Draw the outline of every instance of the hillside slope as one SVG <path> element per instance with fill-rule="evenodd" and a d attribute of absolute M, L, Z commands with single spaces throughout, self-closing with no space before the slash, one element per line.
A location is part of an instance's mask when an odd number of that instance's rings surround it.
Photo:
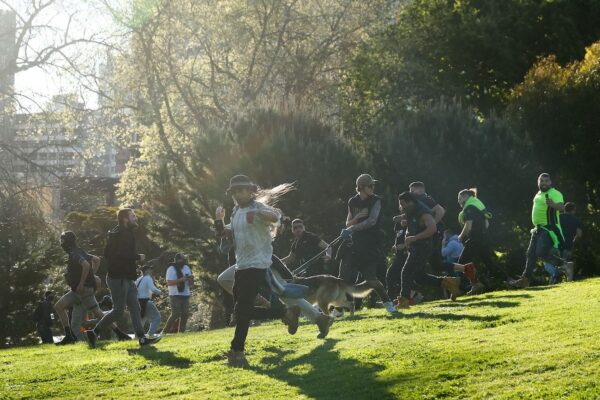
<path fill-rule="evenodd" d="M 274 322 L 251 328 L 247 352 L 251 369 L 231 369 L 224 365 L 222 354 L 227 349 L 233 333 L 232 329 L 167 336 L 153 348 L 139 349 L 136 342 L 109 342 L 92 351 L 83 343 L 61 348 L 49 345 L 0 351 L 0 398 L 63 399 L 71 398 L 100 399 L 168 398 L 221 399 L 240 397 L 258 399 L 386 399 L 390 398 L 413 399 L 489 399 L 558 398 L 587 399 L 600 398 L 600 278 L 550 287 L 541 287 L 520 291 L 504 291 L 463 298 L 454 303 L 447 301 L 422 304 L 396 317 L 390 317 L 382 310 L 362 310 L 355 317 L 336 321 L 327 340 L 316 340 L 317 328 L 303 323 L 295 336 L 289 336 L 281 323 Z"/>

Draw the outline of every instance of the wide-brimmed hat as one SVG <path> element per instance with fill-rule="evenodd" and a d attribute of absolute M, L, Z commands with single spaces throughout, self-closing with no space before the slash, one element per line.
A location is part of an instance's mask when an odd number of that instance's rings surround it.
<path fill-rule="evenodd" d="M 356 187 L 358 188 L 366 186 L 370 186 L 374 185 L 377 181 L 371 175 L 367 174 L 361 174 L 356 180 Z"/>
<path fill-rule="evenodd" d="M 245 175 L 235 175 L 230 179 L 230 183 L 228 188 L 226 191 L 227 194 L 230 194 L 231 191 L 236 188 L 242 188 L 244 187 L 249 188 L 253 191 L 257 191 L 257 186 L 253 183 L 249 177 Z"/>

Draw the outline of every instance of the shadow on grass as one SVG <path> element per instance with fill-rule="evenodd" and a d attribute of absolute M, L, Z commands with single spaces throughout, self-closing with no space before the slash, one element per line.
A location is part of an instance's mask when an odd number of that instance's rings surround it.
<path fill-rule="evenodd" d="M 191 360 L 187 358 L 181 357 L 170 351 L 160 351 L 153 347 L 149 346 L 140 348 L 132 349 L 127 349 L 129 355 L 136 355 L 144 357 L 148 360 L 153 361 L 161 365 L 184 369 L 191 367 Z"/>
<path fill-rule="evenodd" d="M 524 292 L 523 294 L 514 294 L 498 295 L 492 294 L 480 295 L 476 297 L 464 297 L 458 298 L 457 303 L 462 303 L 477 302 L 483 299 L 525 299 L 532 298 L 533 296 Z"/>
<path fill-rule="evenodd" d="M 271 354 L 263 358 L 257 366 L 250 368 L 254 371 L 285 382 L 300 389 L 303 394 L 310 398 L 357 398 L 382 399 L 393 399 L 392 395 L 387 389 L 388 384 L 384 381 L 378 380 L 376 374 L 384 369 L 384 366 L 374 363 L 360 361 L 348 358 L 341 358 L 338 351 L 332 350 L 337 340 L 333 339 L 326 339 L 323 344 L 316 347 L 309 353 L 296 358 L 285 359 L 295 353 L 294 349 L 285 349 L 274 347 L 269 347 L 264 350 Z M 261 366 L 271 365 L 267 368 Z"/>
<path fill-rule="evenodd" d="M 475 306 L 476 307 L 480 306 L 484 307 L 506 308 L 519 306 L 521 303 L 519 302 L 503 301 L 483 300 L 478 301 L 464 302 L 444 303 L 437 306 L 443 308 L 451 308 L 468 306 L 469 307 Z"/>
<path fill-rule="evenodd" d="M 545 285 L 543 286 L 532 286 L 521 290 L 532 291 L 539 291 L 556 289 L 561 285 Z"/>
<path fill-rule="evenodd" d="M 476 322 L 488 322 L 500 320 L 500 315 L 486 315 L 486 316 L 462 314 L 452 313 L 453 314 L 445 313 L 433 313 L 425 312 L 407 313 L 399 312 L 393 315 L 389 315 L 382 318 L 392 319 L 413 319 L 417 318 L 426 319 L 430 319 L 446 321 L 451 321 L 468 320 Z M 371 319 L 382 319 L 381 316 L 365 315 L 355 315 L 352 317 L 346 317 L 344 321 L 353 321 Z"/>

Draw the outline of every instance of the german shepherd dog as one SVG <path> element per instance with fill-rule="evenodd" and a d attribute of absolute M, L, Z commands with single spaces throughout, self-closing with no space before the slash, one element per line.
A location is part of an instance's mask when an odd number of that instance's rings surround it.
<path fill-rule="evenodd" d="M 364 298 L 374 289 L 368 285 L 366 281 L 355 285 L 348 284 L 341 279 L 330 275 L 318 275 L 310 277 L 294 277 L 294 283 L 304 285 L 309 288 L 307 293 L 306 300 L 312 304 L 317 304 L 324 314 L 329 315 L 330 307 L 342 307 L 350 309 L 350 315 L 354 314 L 354 302 L 348 299 L 348 295 L 353 297 Z"/>

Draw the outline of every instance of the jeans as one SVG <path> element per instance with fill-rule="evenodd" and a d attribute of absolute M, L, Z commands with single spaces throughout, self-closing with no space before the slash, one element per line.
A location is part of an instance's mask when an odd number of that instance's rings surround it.
<path fill-rule="evenodd" d="M 98 323 L 94 329 L 98 332 L 107 327 L 108 327 L 123 315 L 126 307 L 128 308 L 135 333 L 138 338 L 144 337 L 145 335 L 141 319 L 137 288 L 134 281 L 125 279 L 115 279 L 107 276 L 106 282 L 111 294 L 113 305 L 113 309 L 105 315 Z"/>
<path fill-rule="evenodd" d="M 149 320 L 150 322 L 148 333 L 148 335 L 155 335 L 158 330 L 161 320 L 161 316 L 159 311 L 154 303 L 150 300 L 146 303 L 145 316 L 142 320 Z"/>
<path fill-rule="evenodd" d="M 539 258 L 548 263 L 558 266 L 562 265 L 563 263 L 562 259 L 560 258 L 558 249 L 554 248 L 552 240 L 548 232 L 541 228 L 537 228 L 532 232 L 527 254 L 527 258 L 524 271 L 522 276 L 530 278 L 536 264 L 537 259 Z"/>

